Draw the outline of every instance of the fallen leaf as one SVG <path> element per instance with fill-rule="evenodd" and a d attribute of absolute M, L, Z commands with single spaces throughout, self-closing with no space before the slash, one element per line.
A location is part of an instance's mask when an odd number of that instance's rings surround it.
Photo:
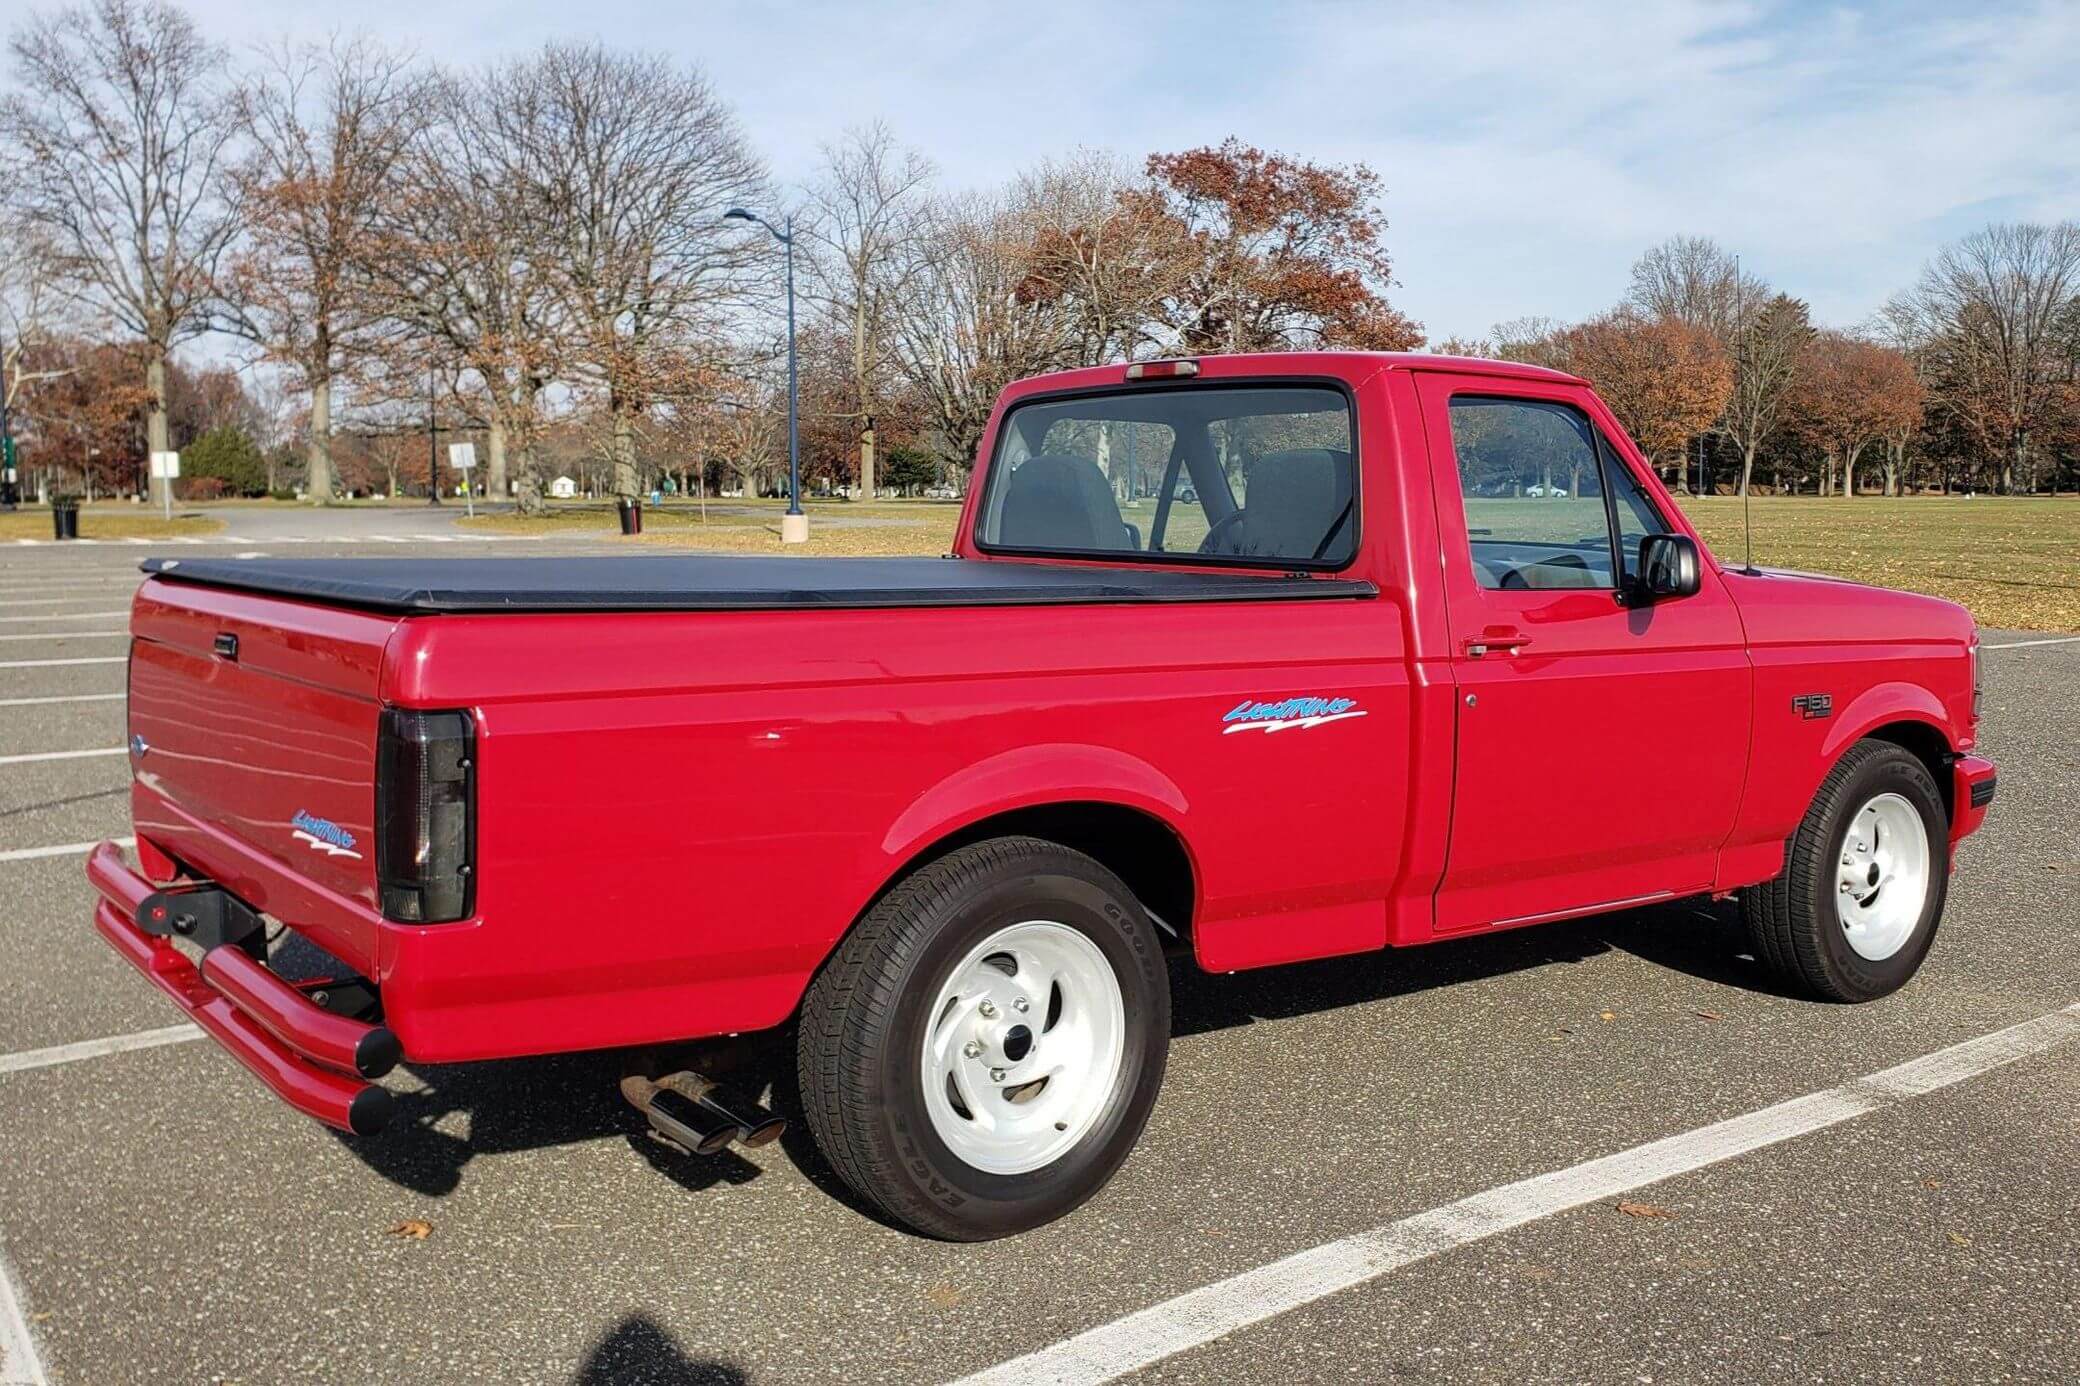
<path fill-rule="evenodd" d="M 1637 1218 L 1650 1218 L 1667 1219 L 1672 1218 L 1676 1215 L 1669 1209 L 1648 1203 L 1629 1201 L 1621 1201 L 1616 1204 L 1616 1210 L 1625 1215 Z"/>
<path fill-rule="evenodd" d="M 1940 1181 L 1932 1177 L 1922 1179 L 1922 1186 L 1929 1189 L 1937 1189 L 1941 1187 Z"/>
<path fill-rule="evenodd" d="M 964 1296 L 962 1291 L 942 1282 L 931 1287 L 926 1293 L 926 1297 L 936 1308 L 951 1308 L 960 1303 Z"/>
<path fill-rule="evenodd" d="M 1948 1233 L 1948 1237 L 1953 1244 L 1962 1247 L 1969 1247 L 1972 1243 L 1970 1238 L 1953 1231 Z"/>
<path fill-rule="evenodd" d="M 1612 1011 L 1607 1010 L 1600 1013 L 1600 1019 L 1605 1022 L 1613 1022 L 1616 1018 L 1616 1014 Z"/>
<path fill-rule="evenodd" d="M 425 1240 L 430 1236 L 433 1229 L 429 1222 L 418 1219 L 409 1219 L 400 1222 L 388 1229 L 388 1235 L 415 1240 Z"/>
<path fill-rule="evenodd" d="M 1715 1022 L 1723 1019 L 1723 1015 L 1719 1012 L 1708 1010 L 1698 1010 L 1693 1013 L 1702 1020 Z"/>

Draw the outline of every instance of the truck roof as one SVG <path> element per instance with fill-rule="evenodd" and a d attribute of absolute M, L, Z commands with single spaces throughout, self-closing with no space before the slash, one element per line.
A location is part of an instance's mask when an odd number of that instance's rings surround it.
<path fill-rule="evenodd" d="M 1318 351 L 1218 354 L 1158 358 L 1194 360 L 1201 365 L 1200 378 L 1251 376 L 1333 376 L 1354 379 L 1372 369 L 1446 371 L 1587 385 L 1580 376 L 1529 363 L 1423 352 Z M 1027 377 L 1011 384 L 1008 393 L 1018 395 L 1122 383 L 1129 362 L 1117 362 Z"/>

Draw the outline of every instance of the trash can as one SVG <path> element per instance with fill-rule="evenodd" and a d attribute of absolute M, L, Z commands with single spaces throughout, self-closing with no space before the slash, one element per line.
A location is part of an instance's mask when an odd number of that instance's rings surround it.
<path fill-rule="evenodd" d="M 642 533 L 642 515 L 640 500 L 620 499 L 616 502 L 622 535 L 635 535 Z"/>
<path fill-rule="evenodd" d="M 78 506 L 76 502 L 53 500 L 52 505 L 52 512 L 55 540 L 74 540 L 78 538 Z"/>

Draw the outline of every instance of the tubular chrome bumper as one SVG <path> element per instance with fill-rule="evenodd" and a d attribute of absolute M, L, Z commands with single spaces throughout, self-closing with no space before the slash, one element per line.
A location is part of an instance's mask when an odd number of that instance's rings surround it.
<path fill-rule="evenodd" d="M 402 1055 L 392 1032 L 324 1009 L 235 944 L 220 942 L 206 950 L 199 967 L 165 938 L 140 927 L 139 914 L 156 889 L 127 864 L 116 845 L 104 841 L 88 856 L 86 875 L 102 897 L 95 907 L 94 926 L 107 943 L 156 985 L 197 1024 L 289 1104 L 333 1128 L 359 1135 L 372 1135 L 386 1127 L 395 1110 L 390 1092 L 366 1080 L 383 1076 Z"/>

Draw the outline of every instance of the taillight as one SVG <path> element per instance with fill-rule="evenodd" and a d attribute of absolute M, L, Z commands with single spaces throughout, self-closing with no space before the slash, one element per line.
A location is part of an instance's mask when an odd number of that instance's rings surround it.
<path fill-rule="evenodd" d="M 1201 369 L 1196 359 L 1169 359 L 1137 363 L 1128 366 L 1124 377 L 1129 380 L 1150 380 L 1195 377 Z"/>
<path fill-rule="evenodd" d="M 377 751 L 376 798 L 376 863 L 382 914 L 399 922 L 432 923 L 463 919 L 472 913 L 474 865 L 474 728 L 467 712 L 388 709 L 383 714 Z"/>

